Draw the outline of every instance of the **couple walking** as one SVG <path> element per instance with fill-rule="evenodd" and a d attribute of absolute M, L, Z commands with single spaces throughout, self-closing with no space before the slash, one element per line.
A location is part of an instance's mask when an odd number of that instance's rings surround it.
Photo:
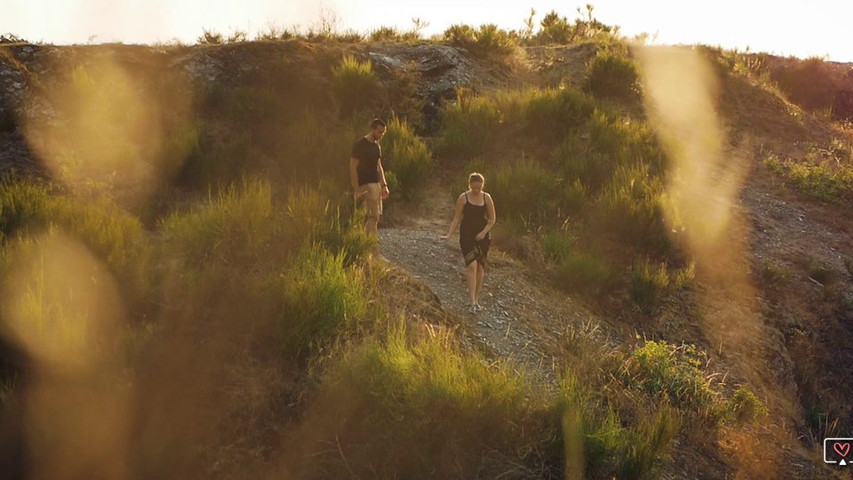
<path fill-rule="evenodd" d="M 490 231 L 494 226 L 496 218 L 494 202 L 489 194 L 483 190 L 485 179 L 482 174 L 473 171 L 468 178 L 468 190 L 459 195 L 455 204 L 454 216 L 447 234 L 440 237 L 446 241 L 459 228 L 459 242 L 466 266 L 466 283 L 470 301 L 469 312 L 480 311 L 479 296 L 482 288 L 490 242 Z M 355 200 L 361 201 L 367 211 L 366 230 L 372 235 L 377 235 L 379 218 L 382 213 L 382 201 L 388 198 L 389 191 L 381 161 L 381 150 L 379 142 L 385 134 L 387 127 L 383 120 L 375 119 L 371 124 L 370 131 L 353 145 L 350 162 L 350 178 Z"/>

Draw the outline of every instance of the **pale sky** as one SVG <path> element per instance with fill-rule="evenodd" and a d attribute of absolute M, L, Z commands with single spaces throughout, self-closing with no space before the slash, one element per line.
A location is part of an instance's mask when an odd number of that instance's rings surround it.
<path fill-rule="evenodd" d="M 57 44 L 118 42 L 127 43 L 167 43 L 175 39 L 192 44 L 207 29 L 227 35 L 236 31 L 247 32 L 251 38 L 269 26 L 306 28 L 318 24 L 321 18 L 337 19 L 338 31 L 353 30 L 367 32 L 380 26 L 395 26 L 407 30 L 415 17 L 430 22 L 425 34 L 441 33 L 451 24 L 464 23 L 476 26 L 490 22 L 506 29 L 520 29 L 531 8 L 536 9 L 538 21 L 551 9 L 572 20 L 576 17 L 576 9 L 588 3 L 569 0 L 371 0 L 274 0 L 0 0 L 0 33 L 11 33 L 28 40 Z M 853 62 L 853 36 L 848 25 L 853 17 L 853 0 L 818 0 L 804 1 L 782 0 L 718 0 L 711 2 L 684 0 L 592 0 L 595 16 L 605 24 L 621 26 L 623 34 L 631 36 L 645 32 L 656 36 L 656 44 L 700 44 L 802 57 L 819 56 L 842 62 Z"/>

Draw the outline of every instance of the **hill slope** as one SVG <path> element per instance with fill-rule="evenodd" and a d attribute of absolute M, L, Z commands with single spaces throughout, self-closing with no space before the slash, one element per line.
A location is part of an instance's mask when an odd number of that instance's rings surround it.
<path fill-rule="evenodd" d="M 448 185 L 456 185 L 473 159 L 446 153 L 437 163 L 442 172 L 419 185 L 422 203 L 393 202 L 379 241 L 384 254 L 394 265 L 382 284 L 389 289 L 377 299 L 388 311 L 412 315 L 414 325 L 441 324 L 457 327 L 463 346 L 527 373 L 552 392 L 559 390 L 567 355 L 581 357 L 571 365 L 594 364 L 589 369 L 611 377 L 604 387 L 625 396 L 624 403 L 642 405 L 642 394 L 620 387 L 619 370 L 595 365 L 604 355 L 636 353 L 648 338 L 676 345 L 693 344 L 708 354 L 702 371 L 726 380 L 719 387 L 728 396 L 741 384 L 749 386 L 769 408 L 771 416 L 745 427 L 723 426 L 708 438 L 688 431 L 677 436 L 670 451 L 671 461 L 659 459 L 663 478 L 822 478 L 834 474 L 821 463 L 822 436 L 843 436 L 853 428 L 853 412 L 850 408 L 853 343 L 845 333 L 853 318 L 853 291 L 850 287 L 853 221 L 847 205 L 805 199 L 766 160 L 773 156 L 804 163 L 836 141 L 852 143 L 850 130 L 806 112 L 756 77 L 724 68 L 716 111 L 725 135 L 723 156 L 738 175 L 730 176 L 725 169 L 709 172 L 708 182 L 729 182 L 736 194 L 727 208 L 733 219 L 714 248 L 694 255 L 695 280 L 685 288 L 664 296 L 651 313 L 635 307 L 618 281 L 596 293 L 558 289 L 552 260 L 543 253 L 540 230 L 524 227 L 500 231 L 486 285 L 486 310 L 474 317 L 465 313 L 458 252 L 436 240 L 450 219 Z M 457 99 L 457 86 L 481 95 L 527 87 L 583 87 L 598 46 L 589 43 L 557 47 L 529 47 L 509 57 L 478 54 L 445 45 L 329 44 L 288 41 L 168 49 L 117 46 L 65 47 L 15 45 L 0 51 L 0 171 L 34 172 L 62 183 L 69 169 L 57 168 L 53 132 L 100 112 L 68 105 L 63 91 L 87 88 L 86 73 L 96 78 L 102 61 L 133 74 L 123 95 L 144 92 L 136 108 L 155 103 L 159 107 L 144 114 L 150 128 L 139 141 L 135 132 L 126 133 L 144 148 L 167 152 L 185 130 L 198 138 L 176 166 L 157 164 L 131 168 L 169 179 L 152 187 L 131 174 L 110 185 L 109 190 L 124 207 L 146 219 L 152 233 L 173 207 L 165 198 L 181 206 L 193 192 L 240 176 L 239 160 L 285 185 L 293 177 L 309 183 L 342 174 L 325 171 L 345 163 L 348 138 L 364 133 L 345 124 L 332 73 L 345 54 L 371 60 L 385 92 L 377 111 L 422 114 L 419 130 L 440 149 L 444 107 Z M 252 396 L 281 424 L 238 442 L 245 449 L 231 458 L 224 447 L 215 454 L 225 459 L 198 468 L 176 453 L 175 466 L 237 479 L 244 465 L 265 472 L 292 434 L 308 407 L 306 398 L 287 398 L 275 361 L 229 350 L 223 337 L 197 326 L 181 331 L 182 340 L 202 334 L 213 346 L 199 347 L 214 366 L 226 356 L 243 359 L 239 366 L 254 374 L 262 371 L 279 390 L 270 394 L 255 384 Z M 193 418 L 193 403 L 215 388 L 201 384 L 172 414 L 159 412 L 147 421 L 163 428 L 180 413 L 194 429 L 221 412 L 213 406 Z M 609 238 L 585 238 L 579 232 L 578 243 L 596 243 L 631 275 L 635 252 Z M 168 387 L 151 394 L 164 405 L 199 373 L 213 379 L 216 369 L 185 367 Z M 640 102 L 614 100 L 611 105 L 628 120 L 647 119 Z M 88 144 L 108 141 L 116 131 L 99 124 L 95 136 L 69 145 L 82 157 Z M 97 181 L 107 183 L 120 164 L 93 168 Z M 318 175 L 300 170 L 305 162 L 281 160 L 285 157 L 316 159 Z M 153 378 L 166 370 L 154 357 L 147 385 L 159 385 Z M 122 124 L 122 112 L 106 112 L 107 123 Z M 725 66 L 726 55 L 711 50 L 709 57 Z M 214 168 L 207 170 L 214 152 L 222 152 Z M 235 335 L 250 338 L 252 333 L 235 326 Z M 167 355 L 168 342 L 153 351 Z M 164 315 L 162 306 L 147 315 Z M 404 104 L 408 96 L 421 103 Z"/>

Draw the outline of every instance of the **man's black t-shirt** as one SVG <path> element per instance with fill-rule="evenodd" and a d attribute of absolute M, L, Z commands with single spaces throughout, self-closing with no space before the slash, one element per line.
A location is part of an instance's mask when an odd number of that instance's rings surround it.
<path fill-rule="evenodd" d="M 363 185 L 369 183 L 379 183 L 378 165 L 381 155 L 381 150 L 378 144 L 370 141 L 366 138 L 362 136 L 353 146 L 351 156 L 359 160 L 357 171 L 359 185 Z"/>

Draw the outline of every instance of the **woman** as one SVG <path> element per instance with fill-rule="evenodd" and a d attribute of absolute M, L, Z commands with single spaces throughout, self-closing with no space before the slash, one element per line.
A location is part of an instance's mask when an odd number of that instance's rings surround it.
<path fill-rule="evenodd" d="M 460 229 L 459 242 L 466 265 L 466 275 L 468 291 L 470 299 L 470 311 L 475 312 L 482 309 L 478 302 L 479 295 L 483 282 L 485 270 L 485 265 L 490 243 L 489 232 L 494 226 L 496 217 L 494 203 L 490 195 L 483 191 L 484 179 L 482 174 L 475 172 L 469 175 L 468 184 L 469 190 L 461 194 L 456 201 L 454 217 L 447 235 L 440 237 L 445 240 L 451 236 L 459 225 Z"/>

